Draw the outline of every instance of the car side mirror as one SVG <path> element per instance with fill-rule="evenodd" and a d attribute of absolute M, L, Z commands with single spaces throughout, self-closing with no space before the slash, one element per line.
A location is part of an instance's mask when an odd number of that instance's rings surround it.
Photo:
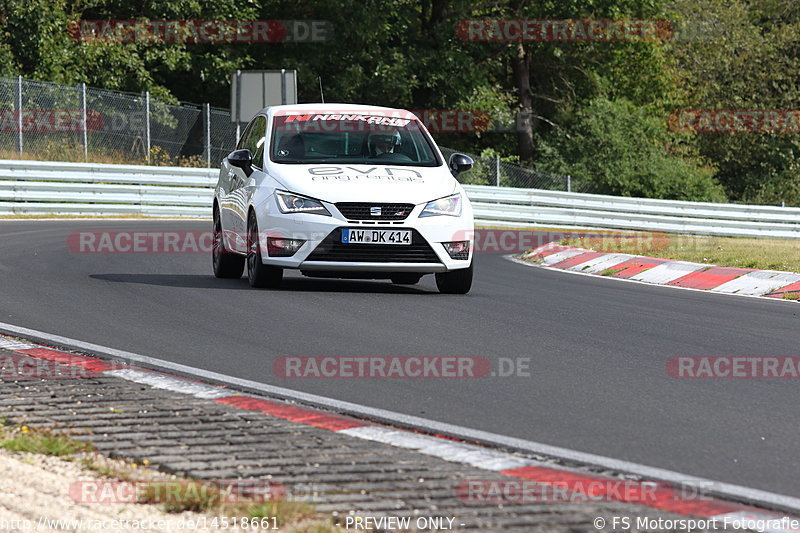
<path fill-rule="evenodd" d="M 249 149 L 242 149 L 231 152 L 227 157 L 228 161 L 231 165 L 242 169 L 249 178 L 253 171 L 252 165 L 253 161 L 252 155 Z"/>
<path fill-rule="evenodd" d="M 459 173 L 467 171 L 473 168 L 474 162 L 472 158 L 464 154 L 455 153 L 450 156 L 449 161 L 449 166 L 454 176 L 458 175 Z"/>

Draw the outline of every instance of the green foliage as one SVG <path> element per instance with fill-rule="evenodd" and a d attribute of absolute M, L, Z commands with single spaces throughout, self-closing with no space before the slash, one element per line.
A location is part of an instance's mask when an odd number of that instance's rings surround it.
<path fill-rule="evenodd" d="M 584 108 L 566 119 L 567 123 L 563 129 L 555 130 L 543 140 L 543 156 L 537 165 L 538 169 L 561 174 L 571 174 L 581 189 L 587 188 L 597 193 L 626 196 L 689 200 L 724 201 L 724 195 L 721 188 L 713 179 L 710 169 L 697 166 L 694 162 L 670 151 L 668 133 L 662 121 L 626 100 L 595 99 Z"/>
<path fill-rule="evenodd" d="M 4 0 L 0 3 L 0 73 L 62 83 L 86 82 L 89 86 L 135 92 L 149 90 L 156 101 L 173 102 L 182 100 L 228 107 L 230 74 L 237 69 L 297 68 L 300 101 L 318 101 L 321 77 L 327 101 L 396 106 L 418 110 L 467 110 L 487 112 L 492 120 L 491 131 L 437 134 L 438 142 L 474 154 L 491 148 L 504 157 L 520 154 L 514 120 L 523 100 L 511 67 L 518 50 L 516 43 L 463 41 L 454 32 L 459 21 L 470 18 L 585 19 L 669 19 L 676 31 L 671 42 L 528 42 L 521 47 L 528 62 L 534 116 L 533 141 L 537 151 L 531 164 L 537 169 L 572 176 L 605 193 L 721 200 L 719 183 L 730 200 L 800 204 L 800 133 L 701 134 L 680 136 L 666 132 L 663 123 L 671 112 L 682 109 L 735 109 L 800 110 L 800 6 L 791 3 L 762 0 L 564 0 L 475 2 L 471 0 L 321 0 L 257 2 L 253 0 Z M 125 43 L 85 43 L 72 40 L 67 30 L 72 21 L 107 19 L 150 19 L 327 20 L 334 29 L 334 39 L 323 43 L 183 44 L 149 42 Z M 492 169 L 487 166 L 465 175 L 464 180 L 492 181 Z M 153 119 L 167 125 L 174 118 L 156 108 Z M 521 179 L 501 172 L 501 184 L 524 183 Z"/>
<path fill-rule="evenodd" d="M 671 49 L 691 91 L 690 108 L 724 110 L 800 110 L 800 87 L 797 83 L 797 73 L 800 69 L 800 8 L 795 4 L 771 2 L 746 2 L 742 0 L 704 0 L 699 4 L 693 0 L 675 0 L 672 9 L 692 38 L 677 40 Z M 702 155 L 716 164 L 718 178 L 731 199 L 748 202 L 789 203 L 800 206 L 800 136 L 796 133 L 701 133 L 693 140 Z"/>

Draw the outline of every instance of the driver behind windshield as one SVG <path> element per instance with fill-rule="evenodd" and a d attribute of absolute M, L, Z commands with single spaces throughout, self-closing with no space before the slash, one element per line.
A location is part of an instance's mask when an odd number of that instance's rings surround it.
<path fill-rule="evenodd" d="M 368 141 L 371 153 L 373 157 L 381 156 L 383 154 L 389 154 L 394 153 L 396 149 L 400 147 L 401 141 L 401 137 L 399 132 L 387 133 L 371 133 Z"/>

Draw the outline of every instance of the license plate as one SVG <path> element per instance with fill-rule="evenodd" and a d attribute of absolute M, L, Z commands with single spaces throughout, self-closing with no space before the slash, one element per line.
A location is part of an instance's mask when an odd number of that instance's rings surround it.
<path fill-rule="evenodd" d="M 341 236 L 341 242 L 347 244 L 377 244 L 400 245 L 410 245 L 412 242 L 411 230 L 388 230 L 358 229 L 342 229 Z"/>

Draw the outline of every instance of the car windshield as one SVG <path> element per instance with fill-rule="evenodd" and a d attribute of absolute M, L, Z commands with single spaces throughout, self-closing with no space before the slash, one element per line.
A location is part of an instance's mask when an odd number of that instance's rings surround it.
<path fill-rule="evenodd" d="M 274 118 L 270 157 L 273 162 L 289 164 L 311 164 L 323 162 L 344 162 L 352 164 L 383 164 L 415 166 L 438 166 L 442 164 L 428 137 L 422 130 L 417 119 L 363 113 L 339 114 L 307 113 L 278 116 Z"/>

